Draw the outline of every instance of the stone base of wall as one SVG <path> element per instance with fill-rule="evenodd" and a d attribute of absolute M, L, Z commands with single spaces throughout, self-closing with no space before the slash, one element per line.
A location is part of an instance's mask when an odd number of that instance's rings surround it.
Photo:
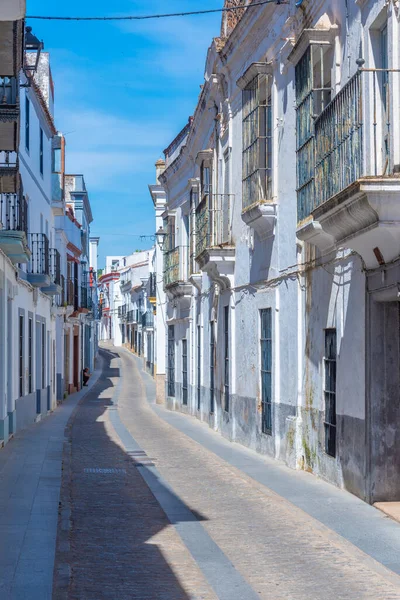
<path fill-rule="evenodd" d="M 56 396 L 57 402 L 62 402 L 64 399 L 64 380 L 61 373 L 57 373 L 57 381 Z"/>
<path fill-rule="evenodd" d="M 18 430 L 24 429 L 34 423 L 36 419 L 37 415 L 37 392 L 32 393 L 27 395 L 19 398 L 16 401 L 16 419 Z"/>
<path fill-rule="evenodd" d="M 9 439 L 9 416 L 7 415 L 4 419 L 0 419 L 0 447 L 4 446 L 8 441 Z"/>
<path fill-rule="evenodd" d="M 165 404 L 165 375 L 163 374 L 158 374 L 155 376 L 156 384 L 156 403 L 159 404 Z"/>

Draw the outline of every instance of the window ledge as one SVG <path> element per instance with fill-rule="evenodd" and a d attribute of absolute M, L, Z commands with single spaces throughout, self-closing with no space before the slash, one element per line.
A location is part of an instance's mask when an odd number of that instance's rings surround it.
<path fill-rule="evenodd" d="M 243 90 L 250 84 L 257 75 L 265 74 L 272 75 L 273 71 L 272 63 L 260 62 L 256 62 L 251 64 L 241 77 L 237 80 L 237 84 L 240 89 Z"/>
<path fill-rule="evenodd" d="M 307 49 L 311 45 L 328 46 L 332 45 L 334 38 L 338 33 L 338 26 L 333 24 L 330 28 L 310 29 L 305 29 L 300 36 L 297 42 L 288 57 L 288 61 L 295 67 L 302 57 Z"/>
<path fill-rule="evenodd" d="M 273 202 L 259 202 L 254 204 L 242 211 L 241 215 L 242 219 L 247 225 L 255 230 L 260 240 L 264 240 L 272 236 L 273 236 L 276 219 L 276 211 L 277 205 Z"/>

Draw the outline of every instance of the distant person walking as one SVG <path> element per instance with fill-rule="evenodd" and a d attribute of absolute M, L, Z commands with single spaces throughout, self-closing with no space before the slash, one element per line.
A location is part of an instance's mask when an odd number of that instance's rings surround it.
<path fill-rule="evenodd" d="M 90 376 L 91 376 L 88 368 L 86 367 L 83 371 L 83 386 L 87 386 L 88 380 L 89 382 Z"/>

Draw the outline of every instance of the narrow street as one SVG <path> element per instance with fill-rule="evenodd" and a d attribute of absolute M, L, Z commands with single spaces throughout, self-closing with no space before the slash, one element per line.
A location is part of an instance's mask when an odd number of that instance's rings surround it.
<path fill-rule="evenodd" d="M 356 498 L 306 474 L 293 471 L 228 442 L 191 418 L 169 412 L 154 404 L 154 382 L 141 369 L 141 361 L 127 351 L 107 346 L 101 352 L 103 372 L 72 417 L 66 434 L 53 594 L 54 599 L 183 599 L 330 598 L 400 598 L 399 564 L 400 526 Z M 281 495 L 257 480 L 260 467 L 274 488 L 281 486 Z M 333 522 L 331 528 L 325 525 L 328 513 Z"/>

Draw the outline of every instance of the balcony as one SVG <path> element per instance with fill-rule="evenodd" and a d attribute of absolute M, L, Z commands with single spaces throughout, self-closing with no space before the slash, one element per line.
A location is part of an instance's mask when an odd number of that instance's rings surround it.
<path fill-rule="evenodd" d="M 79 310 L 82 312 L 88 312 L 93 310 L 93 305 L 90 287 L 89 289 L 86 283 L 80 286 L 78 293 L 79 301 L 78 311 Z"/>
<path fill-rule="evenodd" d="M 147 329 L 155 327 L 154 326 L 154 315 L 152 311 L 147 311 L 141 315 L 141 320 L 142 328 L 147 328 Z"/>
<path fill-rule="evenodd" d="M 67 305 L 73 307 L 76 312 L 79 307 L 79 289 L 77 281 L 75 278 L 67 278 L 66 295 L 66 299 Z"/>
<path fill-rule="evenodd" d="M 0 194 L 0 248 L 10 259 L 14 264 L 19 263 L 28 263 L 30 258 L 30 250 L 27 243 L 27 223 L 28 209 L 27 202 L 21 191 L 17 194 Z"/>
<path fill-rule="evenodd" d="M 27 271 L 28 280 L 34 287 L 45 288 L 49 286 L 51 282 L 50 273 L 50 259 L 49 242 L 47 236 L 41 233 L 30 233 L 28 236 L 28 243 L 31 250 L 31 255 Z"/>
<path fill-rule="evenodd" d="M 132 283 L 131 276 L 130 272 L 129 272 L 122 275 L 120 281 L 120 289 L 122 294 L 124 294 L 130 291 L 132 287 Z"/>
<path fill-rule="evenodd" d="M 131 324 L 136 323 L 138 323 L 139 319 L 138 314 L 138 310 L 136 309 L 134 309 L 127 312 L 127 323 Z"/>
<path fill-rule="evenodd" d="M 53 172 L 51 175 L 52 192 L 51 205 L 54 216 L 58 216 L 62 217 L 65 213 L 65 208 L 64 195 L 62 187 L 62 174 Z"/>
<path fill-rule="evenodd" d="M 192 297 L 192 286 L 188 280 L 187 272 L 188 268 L 187 262 L 188 250 L 187 246 L 179 246 L 164 253 L 164 272 L 163 276 L 164 282 L 164 288 L 170 301 L 174 299 L 179 300 L 180 304 L 189 305 Z"/>
<path fill-rule="evenodd" d="M 16 77 L 0 77 L 0 149 L 3 151 L 17 152 L 19 144 L 19 114 L 18 83 Z"/>
<path fill-rule="evenodd" d="M 231 224 L 234 195 L 225 194 L 204 195 L 196 210 L 196 227 L 195 231 L 196 239 L 196 261 L 201 269 L 208 274 L 211 280 L 216 282 L 223 289 L 230 287 L 233 278 L 235 259 L 235 250 L 231 233 Z"/>
<path fill-rule="evenodd" d="M 360 69 L 339 92 L 315 121 L 314 128 L 315 161 L 313 172 L 313 185 L 309 186 L 306 194 L 298 195 L 298 238 L 314 244 L 323 250 L 340 246 L 354 250 L 362 256 L 367 268 L 375 268 L 400 256 L 400 147 L 398 101 L 400 71 L 381 69 Z M 298 169 L 302 169 L 304 165 L 298 164 Z"/>
<path fill-rule="evenodd" d="M 152 305 L 156 305 L 156 275 L 155 271 L 150 273 L 149 282 L 149 301 Z"/>
<path fill-rule="evenodd" d="M 42 292 L 52 296 L 60 295 L 61 291 L 61 258 L 60 254 L 57 249 L 50 249 L 50 285 L 46 287 L 41 288 Z"/>
<path fill-rule="evenodd" d="M 3 193 L 19 193 L 19 164 L 17 151 L 0 151 L 0 181 L 2 188 L 1 187 Z"/>
<path fill-rule="evenodd" d="M 56 305 L 61 308 L 62 307 L 66 307 L 67 303 L 66 298 L 66 281 L 64 275 L 60 274 L 60 291 L 57 295 L 56 300 Z"/>

